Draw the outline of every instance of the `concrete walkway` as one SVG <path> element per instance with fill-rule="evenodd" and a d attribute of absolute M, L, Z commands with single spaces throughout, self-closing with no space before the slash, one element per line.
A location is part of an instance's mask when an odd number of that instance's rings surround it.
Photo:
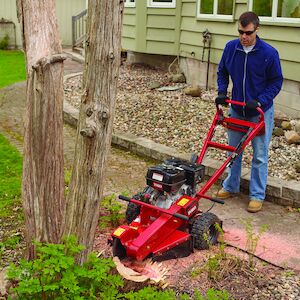
<path fill-rule="evenodd" d="M 241 194 L 229 199 L 222 205 L 216 204 L 212 210 L 212 212 L 219 216 L 223 221 L 225 232 L 226 243 L 246 250 L 246 232 L 244 224 L 240 221 L 251 218 L 255 230 L 259 230 L 262 225 L 266 224 L 270 227 L 262 237 L 257 248 L 256 255 L 276 265 L 289 268 L 300 271 L 300 213 L 295 211 L 290 212 L 285 208 L 270 202 L 265 203 L 262 211 L 256 214 L 251 214 L 246 211 L 248 200 L 246 194 Z M 108 160 L 104 193 L 109 194 L 113 192 L 117 194 L 127 190 L 130 194 L 134 194 L 142 190 L 145 185 L 145 175 L 148 166 L 155 164 L 155 162 L 140 158 L 126 151 L 122 151 L 113 147 Z M 22 152 L 23 131 L 23 122 L 25 95 L 25 83 L 23 82 L 0 90 L 0 132 L 3 134 Z M 66 125 L 64 129 L 64 144 L 66 168 L 71 166 L 74 150 L 76 131 L 71 127 Z M 66 60 L 65 74 L 76 73 L 82 70 L 82 65 L 72 61 Z M 158 148 L 153 149 L 153 145 L 150 141 L 144 145 L 147 153 L 155 153 L 159 159 Z M 126 139 L 121 139 L 122 133 L 113 137 L 116 143 L 118 138 L 122 147 L 130 146 Z M 208 200 L 202 199 L 200 205 L 201 209 L 205 211 L 211 207 L 212 203 Z M 210 190 L 213 192 L 220 187 L 214 187 Z M 137 140 L 140 138 L 132 137 Z"/>

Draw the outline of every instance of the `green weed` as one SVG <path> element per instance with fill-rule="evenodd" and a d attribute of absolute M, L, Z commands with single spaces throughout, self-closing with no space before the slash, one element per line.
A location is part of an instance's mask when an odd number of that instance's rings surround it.
<path fill-rule="evenodd" d="M 270 225 L 264 224 L 258 228 L 258 232 L 256 233 L 254 232 L 253 223 L 253 219 L 249 218 L 240 221 L 244 224 L 246 231 L 246 250 L 248 254 L 248 263 L 251 270 L 255 267 L 254 255 L 259 241 L 262 235 L 268 230 L 269 226 Z"/>
<path fill-rule="evenodd" d="M 219 291 L 221 290 L 216 290 L 212 288 L 211 288 L 209 289 L 208 289 L 205 296 L 202 296 L 199 291 L 195 291 L 195 294 L 194 299 L 197 300 L 229 300 L 233 299 L 227 291 L 225 290 Z"/>
<path fill-rule="evenodd" d="M 225 251 L 226 245 L 224 239 L 224 232 L 219 224 L 216 224 L 215 227 L 219 233 L 218 242 L 217 253 L 213 255 L 209 255 L 209 256 L 205 264 L 198 266 L 193 267 L 191 273 L 191 277 L 196 277 L 201 273 L 206 271 L 208 279 L 215 281 L 221 280 L 230 274 L 235 272 L 240 269 L 241 269 L 242 263 L 239 258 L 232 255 L 228 255 Z M 209 242 L 208 236 L 205 237 L 208 244 L 210 248 L 211 246 Z"/>
<path fill-rule="evenodd" d="M 3 244 L 6 249 L 15 250 L 17 246 L 20 242 L 21 240 L 21 236 L 18 234 L 15 235 L 7 239 L 3 242 Z"/>
<path fill-rule="evenodd" d="M 117 199 L 116 195 L 114 193 L 110 195 L 105 197 L 104 197 L 100 204 L 100 207 L 104 209 L 104 215 L 100 217 L 100 221 L 99 225 L 102 229 L 108 226 L 116 227 L 120 224 L 120 220 L 124 218 L 124 214 L 120 212 L 123 210 L 123 206 Z M 125 191 L 122 195 L 127 195 Z"/>
<path fill-rule="evenodd" d="M 283 276 L 288 277 L 294 276 L 295 274 L 296 273 L 292 270 L 288 270 L 284 272 L 283 275 Z"/>
<path fill-rule="evenodd" d="M 19 244 L 21 240 L 21 238 L 20 234 L 17 234 L 7 239 L 2 242 L 0 242 L 0 260 L 4 254 L 6 250 L 15 250 Z"/>
<path fill-rule="evenodd" d="M 124 295 L 124 299 L 133 300 L 174 300 L 176 299 L 175 292 L 170 290 L 162 291 L 160 291 L 152 287 L 146 287 L 136 292 L 130 292 Z"/>

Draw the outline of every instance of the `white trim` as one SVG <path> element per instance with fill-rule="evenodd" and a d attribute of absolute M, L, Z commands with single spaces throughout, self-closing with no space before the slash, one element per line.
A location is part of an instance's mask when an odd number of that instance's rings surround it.
<path fill-rule="evenodd" d="M 169 3 L 163 2 L 153 2 L 153 0 L 148 0 L 147 5 L 147 7 L 164 8 L 176 8 L 176 0 L 170 0 L 173 1 Z"/>
<path fill-rule="evenodd" d="M 136 5 L 135 1 L 133 2 L 129 2 L 129 0 L 125 0 L 124 6 L 127 7 L 135 7 Z"/>
<path fill-rule="evenodd" d="M 223 15 L 217 14 L 219 15 L 211 14 L 197 14 L 197 18 L 200 19 L 207 20 L 211 19 L 212 21 L 214 20 L 221 21 L 226 20 L 226 21 L 230 20 L 228 21 L 233 21 L 233 15 Z"/>
<path fill-rule="evenodd" d="M 213 10 L 213 14 L 204 14 L 200 13 L 200 1 L 204 1 L 202 0 L 197 0 L 197 13 L 196 15 L 198 19 L 208 20 L 229 21 L 233 21 L 233 13 L 232 11 L 232 15 L 227 15 L 217 14 L 218 4 L 218 0 L 214 0 Z"/>
<path fill-rule="evenodd" d="M 267 22 L 280 23 L 299 24 L 300 22 L 300 18 L 296 18 L 278 17 L 277 14 L 278 4 L 278 0 L 273 0 L 272 5 L 272 9 L 271 16 L 267 17 L 268 16 L 259 16 L 259 18 L 262 23 Z M 253 0 L 249 0 L 249 10 L 253 11 Z"/>

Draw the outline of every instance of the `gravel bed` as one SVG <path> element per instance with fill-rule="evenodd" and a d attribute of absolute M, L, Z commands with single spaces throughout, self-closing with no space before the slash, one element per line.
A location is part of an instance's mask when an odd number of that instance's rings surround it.
<path fill-rule="evenodd" d="M 158 82 L 164 86 L 175 86 L 184 87 L 187 85 L 180 83 L 170 83 L 166 72 L 141 65 L 130 65 L 123 64 L 120 69 L 119 83 L 114 126 L 114 130 L 118 130 L 126 132 L 130 132 L 138 136 L 148 138 L 158 143 L 173 147 L 184 152 L 199 152 L 215 113 L 214 99 L 216 95 L 215 90 L 203 91 L 201 97 L 193 97 L 185 95 L 182 89 L 175 91 L 159 91 L 155 89 L 150 90 L 149 85 L 154 82 Z M 270 176 L 288 180 L 300 180 L 300 173 L 296 172 L 295 164 L 300 161 L 300 145 L 293 144 L 289 145 L 283 136 L 279 137 L 273 136 L 270 148 L 269 171 Z M 80 103 L 82 76 L 76 76 L 66 81 L 65 86 L 65 98 L 74 106 L 78 108 Z M 226 134 L 224 128 L 217 128 L 215 135 L 215 141 L 226 143 Z M 252 157 L 252 147 L 247 147 L 243 156 L 244 166 L 249 167 Z M 226 153 L 212 149 L 206 154 L 212 158 L 220 160 L 224 160 Z"/>
<path fill-rule="evenodd" d="M 300 299 L 300 276 L 295 274 L 290 275 L 286 274 L 282 274 L 282 275 L 270 280 L 263 288 L 259 287 L 255 287 L 252 299 L 257 300 L 274 299 L 283 300 Z"/>

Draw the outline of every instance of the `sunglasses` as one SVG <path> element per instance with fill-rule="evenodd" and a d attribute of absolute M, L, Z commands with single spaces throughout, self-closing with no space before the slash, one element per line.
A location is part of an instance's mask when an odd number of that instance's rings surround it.
<path fill-rule="evenodd" d="M 255 29 L 252 31 L 244 31 L 240 29 L 238 29 L 239 34 L 241 35 L 246 34 L 248 36 L 252 34 L 257 30 Z"/>

